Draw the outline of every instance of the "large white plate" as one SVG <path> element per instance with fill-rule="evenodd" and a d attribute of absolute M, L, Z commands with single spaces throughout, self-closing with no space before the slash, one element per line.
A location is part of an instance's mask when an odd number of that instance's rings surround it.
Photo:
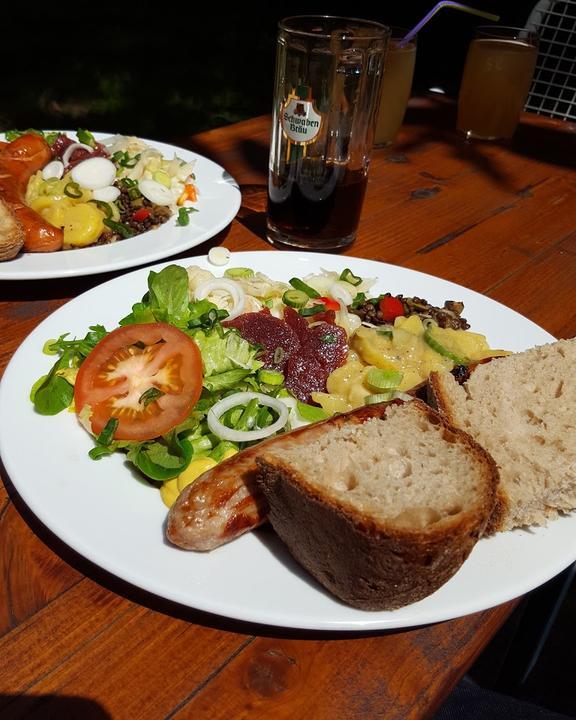
<path fill-rule="evenodd" d="M 544 528 L 503 533 L 480 541 L 457 574 L 434 594 L 421 601 L 392 612 L 363 612 L 345 606 L 328 595 L 293 562 L 271 531 L 260 530 L 208 554 L 197 554 L 177 549 L 164 542 L 163 527 L 166 513 L 157 490 L 139 481 L 119 456 L 92 461 L 86 456 L 93 443 L 69 412 L 45 418 L 34 412 L 28 396 L 32 383 L 48 370 L 53 360 L 40 352 L 45 341 L 66 332 L 82 337 L 90 324 L 103 323 L 109 330 L 146 291 L 148 269 L 141 269 L 108 282 L 72 300 L 41 323 L 22 344 L 10 362 L 0 386 L 0 451 L 6 468 L 16 488 L 35 514 L 60 538 L 90 560 L 134 585 L 185 605 L 237 619 L 293 628 L 340 630 L 371 630 L 412 626 L 453 618 L 489 608 L 522 594 L 547 581 L 576 559 L 576 517 L 565 517 Z M 487 335 L 492 346 L 520 350 L 553 340 L 552 336 L 511 309 L 461 286 L 410 270 L 366 260 L 317 254 L 268 252 L 235 253 L 229 266 L 247 266 L 284 280 L 323 268 L 339 270 L 349 266 L 355 274 L 380 279 L 374 290 L 417 295 L 440 305 L 447 299 L 462 300 L 472 328 Z M 204 257 L 179 262 L 212 269 Z"/>
<path fill-rule="evenodd" d="M 174 154 L 186 161 L 195 161 L 195 172 L 200 199 L 195 205 L 199 212 L 191 214 L 189 225 L 183 227 L 177 226 L 175 216 L 160 227 L 137 236 L 111 244 L 51 253 L 22 253 L 12 261 L 0 262 L 0 280 L 20 280 L 56 278 L 88 275 L 135 267 L 166 258 L 190 249 L 209 239 L 225 228 L 237 214 L 241 200 L 241 194 L 237 183 L 227 171 L 209 159 L 188 150 L 157 141 L 145 140 L 153 147 L 161 151 L 166 158 L 171 159 Z M 97 140 L 110 135 L 94 133 Z M 72 131 L 66 131 L 70 137 L 76 137 Z"/>

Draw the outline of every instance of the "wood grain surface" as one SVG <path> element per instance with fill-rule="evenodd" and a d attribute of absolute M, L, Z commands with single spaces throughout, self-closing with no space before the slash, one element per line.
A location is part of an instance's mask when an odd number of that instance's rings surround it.
<path fill-rule="evenodd" d="M 0 718 L 174 719 L 300 719 L 430 718 L 511 612 L 514 601 L 478 614 L 422 628 L 364 635 L 298 632 L 235 622 L 186 608 L 145 593 L 100 570 L 68 548 L 29 512 L 4 472 L 0 498 Z M 374 152 L 358 238 L 347 254 L 403 265 L 463 284 L 512 307 L 558 337 L 576 336 L 576 191 L 574 126 L 526 115 L 512 144 L 466 144 L 454 132 L 454 108 L 450 103 L 428 99 L 413 102 L 397 145 Z M 269 121 L 265 116 L 189 138 L 173 138 L 224 166 L 239 182 L 244 200 L 237 218 L 222 233 L 193 251 L 204 255 L 211 246 L 224 244 L 232 250 L 273 250 L 264 239 Z M 69 280 L 5 282 L 0 285 L 0 368 L 4 368 L 20 342 L 44 318 L 70 298 L 114 276 L 109 274 Z"/>

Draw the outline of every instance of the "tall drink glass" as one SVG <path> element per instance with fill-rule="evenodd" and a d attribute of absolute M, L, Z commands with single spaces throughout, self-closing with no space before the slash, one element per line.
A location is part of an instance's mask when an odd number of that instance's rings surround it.
<path fill-rule="evenodd" d="M 298 16 L 284 19 L 279 24 L 268 190 L 267 238 L 271 243 L 321 251 L 347 247 L 355 239 L 366 187 L 383 66 L 389 34 L 389 29 L 378 23 L 365 20 L 326 16 Z"/>
<path fill-rule="evenodd" d="M 416 59 L 416 37 L 406 44 L 400 42 L 408 31 L 393 27 L 386 58 L 378 113 L 377 118 L 374 143 L 375 147 L 384 147 L 393 143 L 402 125 L 407 105 L 411 91 Z"/>
<path fill-rule="evenodd" d="M 468 139 L 494 140 L 511 138 L 515 131 L 530 89 L 537 57 L 538 38 L 535 32 L 519 28 L 493 26 L 477 28 L 476 35 L 469 47 L 459 95 L 457 127 Z"/>

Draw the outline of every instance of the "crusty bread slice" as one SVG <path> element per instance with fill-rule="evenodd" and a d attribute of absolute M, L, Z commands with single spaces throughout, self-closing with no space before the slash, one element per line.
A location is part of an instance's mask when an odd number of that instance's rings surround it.
<path fill-rule="evenodd" d="M 488 531 L 505 530 L 523 526 L 541 525 L 563 513 L 576 508 L 576 338 L 536 347 L 521 353 L 495 359 L 477 366 L 467 381 L 460 386 L 449 373 L 431 373 L 430 384 L 435 404 L 448 421 L 471 434 L 495 459 L 500 472 L 499 502 Z"/>
<path fill-rule="evenodd" d="M 455 429 L 419 399 L 406 403 L 368 406 L 301 429 L 267 444 L 256 461 L 260 469 L 256 480 L 267 498 L 271 523 L 294 557 L 324 586 L 347 604 L 366 610 L 391 610 L 421 599 L 436 590 L 458 570 L 483 532 L 494 507 L 498 474 L 492 458 L 464 432 Z"/>

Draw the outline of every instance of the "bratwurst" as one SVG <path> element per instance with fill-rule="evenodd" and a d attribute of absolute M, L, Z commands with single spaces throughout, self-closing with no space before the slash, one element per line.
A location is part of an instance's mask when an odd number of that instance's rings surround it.
<path fill-rule="evenodd" d="M 45 166 L 52 159 L 52 151 L 46 141 L 39 135 L 27 133 L 8 143 L 0 145 L 0 197 L 12 212 L 24 232 L 24 251 L 29 252 L 49 252 L 61 250 L 63 245 L 63 231 L 44 221 L 41 216 L 25 204 L 26 189 L 28 182 L 32 175 Z"/>
<path fill-rule="evenodd" d="M 206 551 L 214 549 L 257 527 L 266 521 L 268 511 L 267 504 L 256 483 L 255 474 L 257 470 L 256 457 L 262 452 L 261 445 L 255 445 L 224 461 L 206 472 L 183 490 L 170 510 L 166 530 L 166 537 L 173 543 L 187 550 Z"/>

